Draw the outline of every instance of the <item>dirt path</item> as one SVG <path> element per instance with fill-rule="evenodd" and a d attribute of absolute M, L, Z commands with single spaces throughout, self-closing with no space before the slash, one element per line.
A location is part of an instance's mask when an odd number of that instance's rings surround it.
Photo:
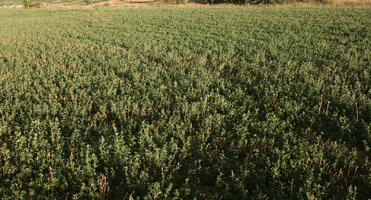
<path fill-rule="evenodd" d="M 66 3 L 52 3 L 46 4 L 44 3 L 36 8 L 93 8 L 108 7 L 116 8 L 131 7 L 246 7 L 253 6 L 262 7 L 266 7 L 267 5 L 245 5 L 223 4 L 219 4 L 213 5 L 193 3 L 182 4 L 168 3 L 164 3 L 160 0 L 110 0 L 96 3 L 92 4 L 85 4 L 85 1 L 78 0 Z M 302 3 L 288 4 L 268 5 L 270 7 L 314 7 L 312 6 L 321 7 L 334 7 L 338 6 L 359 7 L 371 7 L 371 1 L 367 0 L 329 0 L 330 3 L 328 5 L 324 4 L 314 3 Z M 23 8 L 22 4 L 17 5 L 12 5 L 7 8 Z"/>

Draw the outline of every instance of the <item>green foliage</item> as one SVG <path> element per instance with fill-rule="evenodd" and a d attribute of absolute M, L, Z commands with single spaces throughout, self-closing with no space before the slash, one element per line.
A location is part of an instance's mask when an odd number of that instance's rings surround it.
<path fill-rule="evenodd" d="M 364 199 L 370 198 L 370 129 L 371 103 L 370 98 L 371 50 L 371 13 L 369 8 L 333 8 L 329 9 L 311 8 L 142 8 L 137 9 L 41 10 L 1 10 L 0 15 L 0 144 L 0 195 L 2 199 L 241 199 Z"/>
<path fill-rule="evenodd" d="M 253 5 L 266 4 L 283 4 L 301 2 L 310 2 L 323 3 L 327 3 L 327 1 L 325 0 L 310 0 L 312 1 L 304 0 L 198 0 L 197 2 L 203 3 L 214 4 L 223 3 L 242 4 L 249 4 Z"/>
<path fill-rule="evenodd" d="M 32 4 L 31 0 L 24 0 L 23 3 L 25 9 L 26 7 L 26 9 L 31 7 L 32 5 Z"/>

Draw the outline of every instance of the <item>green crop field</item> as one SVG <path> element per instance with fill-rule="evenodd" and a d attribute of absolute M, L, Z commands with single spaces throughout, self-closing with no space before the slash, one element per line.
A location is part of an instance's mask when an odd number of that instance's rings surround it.
<path fill-rule="evenodd" d="M 367 199 L 371 197 L 370 156 L 371 98 L 371 8 L 235 8 L 156 8 L 40 10 L 0 9 L 0 199 Z"/>

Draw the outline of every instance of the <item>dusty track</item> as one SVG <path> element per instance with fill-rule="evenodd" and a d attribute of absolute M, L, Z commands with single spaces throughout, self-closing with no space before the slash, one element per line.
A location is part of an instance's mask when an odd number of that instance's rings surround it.
<path fill-rule="evenodd" d="M 264 5 L 266 4 L 258 5 L 249 5 L 219 4 L 213 5 L 194 3 L 181 4 L 171 3 L 164 3 L 160 1 L 152 0 L 111 0 L 107 1 L 90 4 L 85 4 L 80 1 L 71 2 L 65 3 L 51 3 L 47 4 L 43 3 L 36 8 L 99 8 L 104 7 L 109 8 L 113 8 L 136 7 L 342 7 L 346 6 L 351 7 L 371 7 L 371 0 L 329 0 L 329 4 L 323 4 L 315 2 L 303 2 L 286 4 L 270 5 Z M 12 5 L 8 8 L 21 8 L 24 6 L 20 4 L 18 5 Z"/>

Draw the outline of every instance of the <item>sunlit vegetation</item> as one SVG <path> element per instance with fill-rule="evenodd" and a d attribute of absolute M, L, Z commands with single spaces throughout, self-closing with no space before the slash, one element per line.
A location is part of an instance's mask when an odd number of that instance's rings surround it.
<path fill-rule="evenodd" d="M 359 8 L 142 8 L 136 9 L 36 10 L 0 10 L 0 195 L 2 199 L 256 199 L 366 199 L 370 197 L 370 136 L 371 10 Z"/>

